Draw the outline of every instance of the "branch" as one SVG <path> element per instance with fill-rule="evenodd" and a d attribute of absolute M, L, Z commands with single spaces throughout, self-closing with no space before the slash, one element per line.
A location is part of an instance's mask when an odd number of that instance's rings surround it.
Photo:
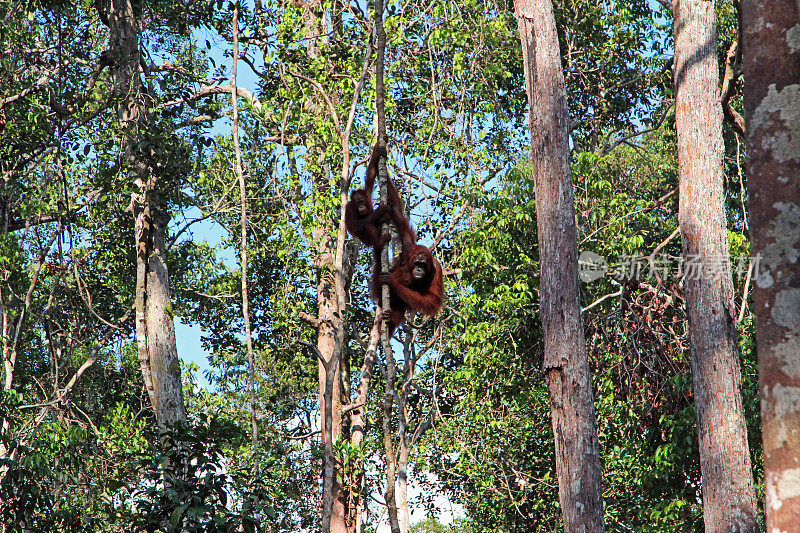
<path fill-rule="evenodd" d="M 175 72 L 191 78 L 195 77 L 190 71 L 169 61 L 164 61 L 159 65 L 150 67 L 150 70 L 155 71 L 162 71 Z"/>
<path fill-rule="evenodd" d="M 21 50 L 17 50 L 10 48 L 4 50 L 0 50 L 0 58 L 16 53 L 25 56 L 29 56 L 35 54 L 39 54 L 45 52 L 49 52 L 53 53 L 56 51 L 56 47 L 55 46 L 51 47 L 33 48 Z"/>
<path fill-rule="evenodd" d="M 456 214 L 451 220 L 448 225 L 444 230 L 438 229 L 431 248 L 430 247 L 431 251 L 435 250 L 438 245 L 441 241 L 454 227 L 465 213 L 467 208 L 469 204 L 469 201 L 465 201 L 459 210 Z"/>
<path fill-rule="evenodd" d="M 225 117 L 230 115 L 232 113 L 214 113 L 212 114 L 208 114 L 198 115 L 185 120 L 181 122 L 177 125 L 177 128 L 182 128 L 187 126 L 191 126 L 198 125 L 208 122 L 212 122 L 220 118 Z"/>
<path fill-rule="evenodd" d="M 248 89 L 241 87 L 236 87 L 226 84 L 204 87 L 195 93 L 185 98 L 164 102 L 158 105 L 155 109 L 160 109 L 171 106 L 196 100 L 200 98 L 220 94 L 232 94 L 236 91 L 237 96 L 245 99 L 258 111 L 262 110 L 263 106 L 259 99 L 252 94 Z"/>
<path fill-rule="evenodd" d="M 322 322 L 317 318 L 305 312 L 302 311 L 298 313 L 297 317 L 308 324 L 317 329 L 320 327 Z"/>
<path fill-rule="evenodd" d="M 360 94 L 366 83 L 369 72 L 370 57 L 372 53 L 371 38 L 367 44 L 362 63 L 362 74 L 357 83 L 352 97 L 349 114 L 345 128 L 341 133 L 342 157 L 339 186 L 340 205 L 345 206 L 347 202 L 351 179 L 349 171 L 350 163 L 350 137 Z M 347 305 L 347 292 L 346 288 L 349 280 L 352 280 L 352 268 L 345 269 L 345 260 L 348 259 L 348 264 L 352 263 L 352 248 L 350 254 L 346 245 L 347 232 L 346 227 L 346 210 L 341 208 L 339 224 L 336 234 L 336 245 L 334 258 L 335 288 L 339 307 L 344 309 Z"/>
<path fill-rule="evenodd" d="M 74 98 L 70 105 L 63 107 L 58 103 L 60 99 L 54 91 L 50 91 L 51 96 L 50 101 L 51 108 L 59 114 L 65 117 L 68 117 L 76 114 L 79 108 L 86 104 L 93 95 L 93 90 L 97 81 L 104 68 L 113 64 L 113 59 L 110 51 L 106 50 L 100 54 L 99 60 L 93 68 L 91 73 L 88 77 L 82 93 Z M 90 114 L 90 119 L 99 114 L 99 110 L 97 112 Z M 76 58 L 72 61 L 80 63 L 79 59 Z M 99 105 L 100 109 L 104 109 L 105 105 Z"/>
<path fill-rule="evenodd" d="M 204 87 L 190 96 L 161 103 L 155 108 L 160 109 L 185 103 L 189 103 L 207 97 L 222 94 L 233 94 L 235 88 L 231 85 L 224 84 Z M 230 112 L 225 113 L 205 114 L 190 118 L 180 123 L 179 127 L 197 125 L 206 122 L 212 122 L 219 118 L 230 116 Z M 296 134 L 287 136 L 282 131 L 281 134 L 261 138 L 261 142 L 281 142 L 281 144 L 299 144 L 302 140 L 301 136 Z M 236 87 L 235 90 L 238 96 L 248 101 L 257 112 L 263 111 L 263 103 L 247 89 L 242 87 Z"/>
<path fill-rule="evenodd" d="M 631 139 L 643 135 L 643 134 L 658 130 L 662 125 L 670 110 L 673 106 L 674 102 L 670 101 L 655 125 L 652 127 L 641 130 L 623 137 L 607 148 L 603 151 L 602 156 L 609 154 L 612 151 L 618 146 L 625 143 Z"/>
<path fill-rule="evenodd" d="M 670 0 L 657 0 L 659 4 L 661 4 L 667 11 L 671 13 L 672 11 L 672 6 L 671 2 L 668 1 Z"/>
<path fill-rule="evenodd" d="M 726 118 L 730 123 L 735 132 L 744 137 L 745 135 L 745 123 L 743 118 L 733 107 L 730 101 L 732 97 L 736 92 L 736 83 L 741 73 L 740 69 L 736 67 L 740 62 L 741 58 L 738 33 L 737 31 L 726 55 L 725 70 L 722 83 L 721 94 L 721 101 L 724 114 Z"/>
<path fill-rule="evenodd" d="M 668 244 L 673 238 L 679 234 L 680 230 L 680 225 L 663 241 L 658 245 L 656 247 L 653 251 L 649 256 L 649 259 L 652 260 L 658 252 Z"/>
<path fill-rule="evenodd" d="M 120 329 L 122 325 L 130 316 L 134 306 L 131 306 L 122 317 L 118 320 L 116 324 L 109 325 L 100 341 L 93 347 L 91 352 L 84 362 L 73 375 L 63 389 L 57 390 L 50 401 L 44 404 L 40 404 L 35 406 L 47 407 L 51 407 L 63 402 L 85 372 L 96 362 L 98 353 L 106 344 L 114 333 Z M 47 409 L 43 409 L 36 417 L 33 422 L 33 427 L 37 427 L 44 420 L 48 413 Z"/>
<path fill-rule="evenodd" d="M 616 297 L 622 295 L 623 290 L 621 289 L 614 293 L 608 294 L 600 298 L 591 304 L 586 307 L 581 309 L 582 314 L 583 313 L 595 307 L 604 301 L 610 298 Z"/>
<path fill-rule="evenodd" d="M 370 334 L 370 338 L 361 372 L 361 376 L 356 399 L 354 404 L 365 404 L 369 389 L 369 385 L 371 378 L 374 373 L 374 367 L 376 359 L 377 348 L 380 337 L 381 314 L 382 314 L 381 308 L 377 307 L 372 329 Z"/>
<path fill-rule="evenodd" d="M 326 362 L 320 351 L 318 347 L 308 342 L 302 340 L 298 340 L 299 343 L 307 347 L 314 353 L 317 358 L 322 364 L 327 373 L 327 370 L 330 363 Z"/>
<path fill-rule="evenodd" d="M 647 207 L 628 213 L 617 219 L 612 221 L 605 225 L 595 230 L 580 241 L 581 245 L 586 242 L 592 237 L 599 232 L 610 227 L 612 225 L 620 222 L 625 219 L 638 214 L 650 212 L 660 206 L 664 202 L 673 196 L 678 193 L 678 187 L 658 199 L 651 205 Z"/>
<path fill-rule="evenodd" d="M 752 262 L 749 263 L 744 286 L 742 293 L 742 299 L 740 309 L 737 320 L 737 323 L 741 323 L 744 318 L 745 312 L 747 308 L 747 302 L 749 287 L 751 283 L 753 271 L 753 266 Z"/>
<path fill-rule="evenodd" d="M 360 408 L 364 406 L 366 402 L 357 402 L 359 403 L 355 403 L 343 406 L 341 410 L 341 415 L 343 416 L 349 413 L 350 412 Z"/>
<path fill-rule="evenodd" d="M 36 84 L 23 90 L 19 93 L 6 98 L 0 98 L 0 109 L 3 109 L 5 106 L 23 98 L 34 92 L 44 90 L 47 85 L 60 71 L 60 67 L 58 67 L 53 70 L 45 73 L 37 80 Z"/>
<path fill-rule="evenodd" d="M 28 227 L 32 227 L 49 223 L 57 222 L 61 219 L 62 215 L 53 215 L 46 217 L 41 216 L 19 219 L 15 219 L 8 224 L 8 232 L 16 231 Z M 72 222 L 76 214 L 85 207 L 101 193 L 103 189 L 97 189 L 88 193 L 85 199 L 73 210 L 72 209 L 64 221 L 68 222 Z"/>
<path fill-rule="evenodd" d="M 284 64 L 283 67 L 288 74 L 296 78 L 301 79 L 311 84 L 321 95 L 327 104 L 337 132 L 341 136 L 342 134 L 342 130 L 337 113 L 336 112 L 335 107 L 329 96 L 319 82 L 303 75 L 292 71 L 288 66 Z"/>

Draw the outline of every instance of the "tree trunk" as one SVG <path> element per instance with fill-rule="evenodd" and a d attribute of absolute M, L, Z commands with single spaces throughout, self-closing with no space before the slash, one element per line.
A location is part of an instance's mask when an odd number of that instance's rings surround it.
<path fill-rule="evenodd" d="M 704 0 L 679 0 L 674 3 L 676 118 L 679 171 L 679 215 L 685 271 L 686 300 L 702 479 L 703 512 L 706 532 L 758 532 L 758 520 L 740 386 L 741 380 L 725 212 L 724 208 L 722 114 L 719 84 L 714 3 Z"/>
<path fill-rule="evenodd" d="M 399 529 L 401 533 L 410 533 L 410 516 L 408 502 L 408 470 L 410 450 L 407 433 L 407 426 L 401 428 L 400 445 L 397 474 L 397 488 L 396 499 Z"/>
<path fill-rule="evenodd" d="M 336 248 L 340 239 L 331 236 L 328 215 L 319 212 L 314 221 L 313 241 L 316 245 L 317 290 L 318 308 L 317 348 L 319 353 L 318 372 L 321 437 L 324 449 L 322 512 L 322 528 L 324 533 L 346 533 L 346 499 L 339 482 L 338 467 L 333 446 L 342 436 L 341 369 L 341 348 L 344 338 L 342 312 L 344 307 L 341 267 L 336 260 Z M 327 37 L 322 28 L 323 21 L 319 15 L 322 9 L 320 0 L 310 0 L 303 3 L 303 14 L 307 37 L 306 48 L 310 58 L 317 59 L 320 55 L 320 45 Z M 315 205 L 325 205 L 330 194 L 330 184 L 325 170 L 319 170 L 312 178 L 313 192 Z M 316 156 L 319 169 L 325 169 L 324 147 L 308 144 L 306 158 Z M 307 102 L 314 112 L 324 115 L 324 103 L 313 99 Z"/>
<path fill-rule="evenodd" d="M 800 150 L 797 143 L 800 121 L 800 51 L 798 45 L 798 12 L 794 0 L 768 0 L 759 2 L 743 1 L 744 72 L 745 76 L 744 100 L 747 129 L 747 165 L 750 193 L 752 251 L 759 261 L 754 290 L 754 305 L 762 416 L 762 427 L 766 492 L 766 515 L 767 531 L 796 531 L 800 522 L 800 358 Z"/>
<path fill-rule="evenodd" d="M 165 237 L 169 220 L 166 210 L 161 205 L 158 192 L 158 179 L 149 163 L 153 150 L 148 144 L 145 133 L 147 126 L 147 96 L 142 88 L 139 70 L 140 61 L 138 29 L 130 0 L 112 0 L 108 17 L 110 32 L 109 44 L 114 63 L 114 89 L 120 100 L 118 111 L 122 134 L 123 151 L 137 190 L 132 199 L 135 228 L 137 260 L 137 272 L 135 302 L 138 355 L 144 380 L 157 421 L 162 426 L 184 419 L 186 415 L 182 393 L 180 364 L 178 359 L 170 297 L 169 276 L 166 261 Z"/>
<path fill-rule="evenodd" d="M 352 403 L 359 407 L 353 408 L 350 413 L 350 425 L 351 431 L 350 442 L 352 449 L 358 449 L 364 440 L 366 428 L 365 409 L 369 391 L 369 387 L 377 359 L 377 347 L 380 340 L 380 333 L 382 321 L 378 315 L 374 320 L 364 361 L 360 374 L 360 380 L 356 400 Z M 364 480 L 364 458 L 360 455 L 352 465 L 354 473 L 351 477 L 354 481 L 354 486 L 349 487 L 351 505 L 348 509 L 348 515 L 352 523 L 348 531 L 352 533 L 360 532 L 363 519 L 362 515 L 366 507 L 366 498 L 361 495 L 365 493 Z"/>
<path fill-rule="evenodd" d="M 339 481 L 338 468 L 334 445 L 341 436 L 341 411 L 339 350 L 335 349 L 336 334 L 332 332 L 322 334 L 326 325 L 321 325 L 318 341 L 319 356 L 325 359 L 319 361 L 321 419 L 321 433 L 324 457 L 323 484 L 323 533 L 346 533 L 345 506 L 342 498 L 343 492 Z M 326 301 L 325 310 L 320 298 L 320 319 L 327 314 L 327 309 L 331 308 L 330 299 Z M 333 321 L 329 317 L 328 322 Z"/>
<path fill-rule="evenodd" d="M 347 533 L 346 521 L 345 496 L 339 483 L 338 466 L 333 445 L 342 437 L 341 372 L 341 348 L 343 340 L 342 330 L 344 326 L 341 316 L 341 309 L 338 286 L 339 276 L 335 271 L 333 239 L 329 236 L 326 217 L 320 217 L 315 223 L 313 233 L 317 248 L 316 268 L 318 273 L 317 284 L 318 316 L 317 345 L 320 359 L 318 363 L 319 391 L 321 422 L 321 434 L 324 450 L 323 489 L 323 532 Z M 329 193 L 327 179 L 322 175 L 318 175 L 314 177 L 314 194 L 320 197 Z M 322 205 L 321 199 L 316 205 Z"/>
<path fill-rule="evenodd" d="M 569 120 L 564 82 L 552 5 L 549 0 L 514 0 L 522 47 L 523 61 L 529 108 L 529 124 L 532 142 L 532 162 L 536 193 L 536 205 L 541 276 L 540 290 L 542 323 L 544 332 L 544 368 L 551 404 L 560 502 L 566 532 L 604 532 L 601 473 L 596 421 L 580 308 L 578 278 L 577 237 L 569 162 L 568 128 Z"/>
<path fill-rule="evenodd" d="M 237 80 L 239 49 L 239 42 L 238 21 L 240 6 L 238 0 L 236 1 L 232 18 L 233 57 L 232 62 L 231 91 L 233 114 L 233 138 L 235 150 L 235 169 L 240 191 L 241 229 L 241 278 L 242 312 L 245 328 L 245 336 L 248 364 L 248 386 L 250 398 L 251 431 L 252 449 L 255 467 L 257 471 L 259 464 L 258 452 L 258 432 L 256 412 L 254 352 L 253 348 L 249 307 L 248 279 L 247 200 L 247 194 L 238 129 L 239 122 L 238 113 L 238 99 Z"/>
<path fill-rule="evenodd" d="M 409 466 L 411 449 L 428 428 L 432 427 L 433 413 L 429 414 L 429 419 L 418 422 L 416 429 L 412 433 L 409 422 L 409 411 L 408 407 L 409 391 L 414 378 L 417 361 L 416 355 L 412 353 L 411 345 L 415 339 L 406 337 L 404 344 L 404 373 L 398 392 L 398 427 L 399 443 L 397 485 L 397 504 L 400 533 L 410 533 L 411 528 L 408 495 Z M 432 400 L 435 389 L 434 385 L 431 395 Z"/>
<path fill-rule="evenodd" d="M 386 385 L 387 391 L 384 398 L 382 413 L 382 421 L 383 439 L 385 458 L 385 475 L 386 479 L 385 498 L 388 514 L 391 533 L 400 533 L 400 529 L 396 497 L 396 470 L 397 464 L 394 449 L 394 444 L 392 436 L 391 417 L 393 411 L 394 397 L 394 370 L 390 370 L 394 365 L 394 361 L 389 361 L 386 366 L 387 368 L 387 381 Z"/>
<path fill-rule="evenodd" d="M 392 415 L 396 397 L 395 381 L 396 367 L 387 321 L 382 321 L 380 329 L 386 369 L 386 388 L 383 405 L 382 424 L 384 443 L 386 484 L 385 495 L 391 533 L 400 533 L 396 496 L 396 471 L 397 465 L 391 427 Z M 383 24 L 383 0 L 375 0 L 375 32 L 377 53 L 375 70 L 376 86 L 376 104 L 377 134 L 379 146 L 386 148 L 386 133 L 384 95 L 384 61 L 386 42 L 386 36 Z M 382 156 L 378 161 L 380 189 L 380 205 L 388 205 L 387 186 L 388 173 L 386 158 Z M 389 285 L 384 283 L 381 288 L 381 309 L 386 310 L 390 308 Z M 381 252 L 380 262 L 382 273 L 387 273 L 389 269 L 388 247 L 384 247 Z M 389 235 L 389 224 L 386 220 L 382 224 L 382 236 Z"/>

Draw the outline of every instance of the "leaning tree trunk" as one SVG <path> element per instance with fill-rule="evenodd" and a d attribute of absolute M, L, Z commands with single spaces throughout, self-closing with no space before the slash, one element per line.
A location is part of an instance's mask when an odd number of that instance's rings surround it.
<path fill-rule="evenodd" d="M 138 28 L 130 0 L 112 0 L 108 16 L 110 32 L 109 45 L 114 67 L 114 91 L 119 98 L 118 111 L 121 128 L 124 157 L 131 172 L 136 189 L 132 203 L 135 225 L 137 272 L 135 302 L 138 355 L 144 380 L 157 421 L 161 427 L 185 418 L 186 414 L 183 400 L 180 365 L 178 359 L 170 297 L 169 276 L 166 261 L 165 237 L 169 219 L 159 197 L 159 179 L 154 173 L 150 164 L 153 150 L 149 147 L 146 134 L 147 122 L 147 97 L 141 83 L 139 69 L 140 61 Z"/>
<path fill-rule="evenodd" d="M 569 122 L 564 81 L 551 0 L 515 0 L 515 8 L 521 40 L 526 87 L 529 105 L 529 122 L 532 144 L 532 162 L 536 194 L 536 205 L 541 275 L 540 290 L 542 323 L 544 331 L 544 370 L 550 397 L 555 441 L 556 465 L 565 532 L 604 532 L 601 473 L 595 411 L 581 317 L 578 280 L 577 237 L 569 162 L 568 126 Z"/>
<path fill-rule="evenodd" d="M 745 78 L 744 99 L 747 129 L 747 165 L 750 194 L 752 249 L 759 261 L 754 290 L 755 318 L 761 400 L 766 496 L 767 531 L 796 531 L 800 524 L 800 386 L 800 144 L 800 47 L 798 43 L 800 17 L 794 0 L 766 0 L 757 2 L 743 1 L 744 70 Z"/>
<path fill-rule="evenodd" d="M 679 171 L 679 219 L 685 268 L 684 273 L 694 394 L 696 409 L 702 481 L 703 511 L 706 532 L 758 532 L 758 520 L 740 386 L 741 380 L 725 212 L 724 208 L 722 114 L 718 73 L 716 29 L 714 3 L 707 0 L 679 0 L 674 3 L 676 118 Z"/>

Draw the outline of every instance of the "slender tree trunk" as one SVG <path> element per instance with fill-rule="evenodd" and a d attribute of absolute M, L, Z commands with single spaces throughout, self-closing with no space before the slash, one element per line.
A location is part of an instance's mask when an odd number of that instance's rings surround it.
<path fill-rule="evenodd" d="M 698 426 L 705 532 L 758 532 L 758 518 L 742 402 L 738 346 L 725 214 L 724 210 L 722 114 L 720 99 L 714 2 L 706 0 L 678 0 L 674 4 L 676 118 L 679 170 L 679 218 L 685 267 L 685 282 L 694 394 Z"/>
<path fill-rule="evenodd" d="M 395 494 L 397 464 L 391 427 L 391 423 L 396 394 L 395 385 L 395 361 L 390 341 L 389 328 L 386 321 L 381 322 L 381 339 L 386 367 L 386 390 L 383 404 L 382 423 L 384 443 L 386 484 L 385 495 L 391 531 L 393 533 L 400 533 L 397 504 Z M 376 62 L 376 110 L 378 144 L 386 148 L 386 133 L 384 95 L 384 61 L 386 42 L 386 36 L 383 25 L 383 0 L 375 0 L 375 28 L 377 55 Z M 383 155 L 379 160 L 380 204 L 385 206 L 388 202 L 387 189 L 388 173 L 386 159 Z M 390 309 L 389 288 L 388 284 L 383 284 L 381 291 L 381 309 Z M 383 247 L 381 255 L 381 269 L 384 274 L 389 271 L 388 247 Z M 382 235 L 389 235 L 389 224 L 385 221 L 382 225 Z"/>
<path fill-rule="evenodd" d="M 408 503 L 408 469 L 410 454 L 410 449 L 407 432 L 407 424 L 400 429 L 400 447 L 398 456 L 397 485 L 396 501 L 398 518 L 398 522 L 400 533 L 410 533 L 410 515 Z"/>
<path fill-rule="evenodd" d="M 360 374 L 360 380 L 356 398 L 353 403 L 358 407 L 352 408 L 350 416 L 351 435 L 350 440 L 352 448 L 357 449 L 361 446 L 365 436 L 365 410 L 370 384 L 377 358 L 377 348 L 380 340 L 381 320 L 377 315 L 374 320 L 364 361 Z M 366 506 L 366 500 L 361 496 L 364 492 L 364 460 L 362 455 L 353 464 L 354 473 L 352 477 L 355 481 L 355 486 L 349 488 L 352 494 L 350 498 L 352 506 L 348 511 L 352 521 L 350 533 L 360 532 L 359 528 L 363 521 L 362 514 Z"/>
<path fill-rule="evenodd" d="M 384 398 L 382 413 L 382 419 L 383 439 L 385 459 L 385 468 L 386 486 L 384 494 L 388 512 L 390 527 L 392 533 L 400 533 L 400 528 L 398 516 L 398 507 L 396 497 L 396 475 L 397 463 L 392 435 L 391 418 L 392 418 L 394 399 L 394 392 L 390 387 L 394 388 L 394 370 L 389 369 L 394 366 L 392 361 L 387 364 L 387 378 L 386 383 L 387 391 Z"/>
<path fill-rule="evenodd" d="M 123 149 L 137 192 L 133 194 L 132 203 L 135 225 L 137 272 L 135 301 L 136 313 L 136 331 L 139 361 L 147 390 L 159 425 L 163 426 L 184 419 L 186 415 L 182 392 L 180 363 L 178 359 L 170 297 L 169 276 L 166 261 L 165 237 L 169 220 L 168 214 L 161 204 L 158 191 L 158 179 L 148 162 L 152 157 L 153 149 L 149 146 L 145 133 L 147 126 L 147 96 L 141 85 L 139 68 L 140 60 L 138 28 L 130 0 L 112 0 L 109 12 L 110 48 L 114 62 L 114 89 L 120 100 L 118 111 L 122 132 Z"/>
<path fill-rule="evenodd" d="M 9 313 L 6 305 L 2 287 L 0 287 L 0 344 L 2 347 L 2 354 L 4 366 L 3 392 L 12 389 L 16 358 L 16 351 L 12 349 L 9 332 L 10 332 L 10 324 Z M 11 440 L 11 424 L 9 418 L 3 417 L 0 426 L 0 436 L 4 437 L 0 443 L 0 459 L 5 460 L 9 458 L 9 448 L 5 443 Z M 9 468 L 5 463 L 0 466 L 0 482 L 4 478 Z M 3 524 L 0 532 L 5 533 L 6 529 L 5 523 Z"/>
<path fill-rule="evenodd" d="M 578 280 L 577 239 L 569 161 L 568 126 L 569 122 L 564 81 L 551 0 L 515 0 L 515 9 L 522 46 L 523 61 L 529 108 L 529 122 L 532 144 L 532 163 L 535 180 L 538 235 L 541 270 L 540 294 L 542 323 L 544 331 L 544 370 L 551 403 L 560 502 L 566 532 L 604 532 L 601 473 L 595 411 L 581 317 Z"/>
<path fill-rule="evenodd" d="M 744 67 L 745 81 L 744 96 L 747 130 L 747 166 L 750 194 L 752 250 L 760 259 L 755 277 L 754 296 L 761 401 L 765 471 L 767 531 L 796 531 L 800 525 L 800 368 L 800 146 L 797 142 L 800 131 L 800 25 L 796 3 L 792 0 L 745 0 L 743 4 Z"/>
<path fill-rule="evenodd" d="M 420 421 L 417 425 L 416 430 L 412 432 L 409 424 L 408 401 L 410 388 L 415 376 L 416 358 L 412 353 L 413 338 L 407 338 L 404 344 L 404 372 L 398 396 L 398 414 L 399 422 L 398 426 L 399 444 L 397 481 L 397 501 L 399 525 L 401 533 L 409 533 L 411 528 L 408 498 L 408 488 L 409 466 L 411 449 L 430 425 L 425 421 Z"/>
<path fill-rule="evenodd" d="M 239 2 L 235 3 L 232 21 L 233 45 L 232 78 L 231 84 L 233 88 L 231 95 L 233 108 L 233 136 L 236 158 L 236 172 L 239 183 L 240 193 L 241 221 L 241 263 L 242 311 L 245 327 L 245 335 L 248 360 L 248 386 L 250 397 L 251 425 L 251 434 L 254 462 L 257 469 L 258 463 L 257 449 L 258 445 L 258 432 L 256 416 L 256 405 L 254 380 L 255 372 L 249 308 L 249 302 L 247 278 L 248 258 L 247 225 L 247 197 L 246 186 L 242 163 L 241 151 L 238 132 L 238 107 L 237 72 L 239 49 L 238 30 Z"/>

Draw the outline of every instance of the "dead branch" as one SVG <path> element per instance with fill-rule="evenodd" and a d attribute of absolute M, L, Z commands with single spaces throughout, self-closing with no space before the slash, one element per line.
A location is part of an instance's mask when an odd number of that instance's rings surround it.
<path fill-rule="evenodd" d="M 738 32 L 737 31 L 726 55 L 725 69 L 723 77 L 721 92 L 721 101 L 723 110 L 725 117 L 730 123 L 735 132 L 744 137 L 745 135 L 745 123 L 743 118 L 733 107 L 731 103 L 731 98 L 736 92 L 736 87 L 737 81 L 741 73 L 739 66 L 741 62 L 741 57 Z"/>

